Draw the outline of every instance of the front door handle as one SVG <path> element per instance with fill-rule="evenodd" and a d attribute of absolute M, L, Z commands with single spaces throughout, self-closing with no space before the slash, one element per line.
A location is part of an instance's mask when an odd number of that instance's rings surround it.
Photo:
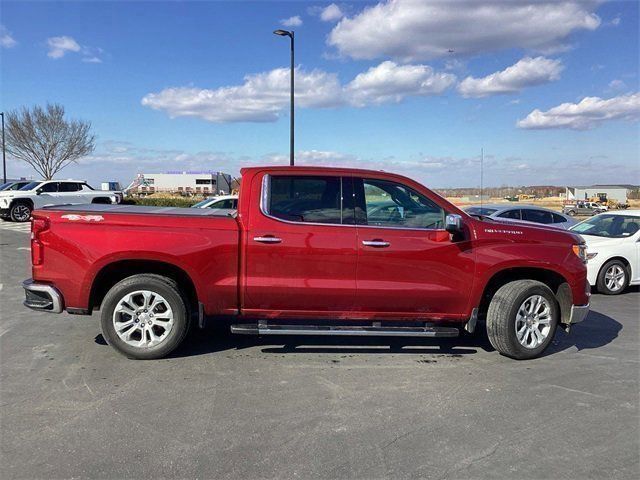
<path fill-rule="evenodd" d="M 253 238 L 253 240 L 260 243 L 271 244 L 281 243 L 282 241 L 281 239 L 273 236 L 258 236 Z"/>
<path fill-rule="evenodd" d="M 368 246 L 378 248 L 385 248 L 390 246 L 390 242 L 389 242 L 382 240 L 374 239 L 376 240 L 368 240 L 362 241 L 363 246 Z"/>

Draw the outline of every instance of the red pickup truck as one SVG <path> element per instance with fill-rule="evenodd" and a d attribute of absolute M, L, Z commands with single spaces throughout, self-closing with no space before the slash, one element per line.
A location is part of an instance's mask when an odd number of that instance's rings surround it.
<path fill-rule="evenodd" d="M 205 319 L 231 319 L 231 331 L 238 334 L 359 335 L 446 337 L 474 331 L 479 319 L 485 324 L 490 342 L 500 353 L 516 359 L 536 358 L 549 345 L 558 326 L 566 329 L 586 316 L 589 308 L 589 286 L 586 279 L 585 246 L 580 236 L 564 231 L 470 216 L 412 179 L 379 171 L 306 167 L 258 167 L 244 169 L 237 213 L 212 210 L 103 205 L 50 207 L 33 212 L 31 249 L 33 278 L 24 282 L 27 308 L 57 313 L 88 314 L 99 308 L 103 335 L 109 344 L 130 358 L 149 359 L 166 356 L 180 344 L 193 324 L 203 326 Z"/>

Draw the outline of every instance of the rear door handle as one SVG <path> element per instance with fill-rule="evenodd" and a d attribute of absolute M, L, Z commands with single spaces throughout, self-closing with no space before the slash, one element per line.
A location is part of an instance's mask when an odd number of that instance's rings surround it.
<path fill-rule="evenodd" d="M 253 240 L 260 243 L 271 244 L 281 243 L 282 241 L 281 239 L 273 236 L 258 236 L 253 238 Z"/>
<path fill-rule="evenodd" d="M 375 239 L 377 240 L 368 240 L 362 241 L 363 246 L 368 246 L 378 248 L 385 248 L 390 246 L 390 242 L 385 241 Z"/>

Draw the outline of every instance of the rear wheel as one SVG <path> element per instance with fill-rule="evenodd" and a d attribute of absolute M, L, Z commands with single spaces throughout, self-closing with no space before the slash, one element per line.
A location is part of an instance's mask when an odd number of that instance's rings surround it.
<path fill-rule="evenodd" d="M 178 288 L 177 284 L 170 279 L 158 275 L 142 274 L 126 278 L 110 289 L 104 299 L 101 317 L 102 332 L 105 340 L 119 352 L 130 358 L 139 359 L 153 359 L 165 357 L 181 344 L 188 332 L 190 324 L 187 303 Z"/>
<path fill-rule="evenodd" d="M 559 320 L 559 308 L 553 292 L 543 283 L 532 280 L 519 280 L 503 285 L 495 294 L 491 300 L 487 314 L 487 333 L 491 344 L 502 354 L 515 359 L 528 359 L 537 357 L 546 349 L 553 339 Z"/>
<path fill-rule="evenodd" d="M 10 208 L 9 216 L 12 221 L 17 222 L 25 222 L 30 220 L 32 209 L 30 205 L 26 203 L 22 202 L 15 202 Z"/>
<path fill-rule="evenodd" d="M 576 211 L 572 210 L 569 210 L 567 213 L 567 215 L 571 216 L 575 216 L 576 215 Z"/>
<path fill-rule="evenodd" d="M 601 293 L 608 295 L 616 295 L 622 293 L 628 285 L 629 281 L 629 274 L 627 266 L 620 260 L 611 260 L 602 267 L 597 278 L 597 290 Z"/>

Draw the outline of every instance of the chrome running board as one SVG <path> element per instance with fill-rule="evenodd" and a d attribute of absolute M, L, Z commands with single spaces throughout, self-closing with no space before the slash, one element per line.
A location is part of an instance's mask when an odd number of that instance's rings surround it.
<path fill-rule="evenodd" d="M 424 326 L 420 327 L 405 327 L 383 326 L 376 324 L 365 326 L 357 326 L 347 325 L 343 326 L 327 325 L 271 325 L 264 321 L 251 324 L 231 324 L 231 332 L 235 334 L 262 335 L 304 335 L 349 336 L 374 336 L 397 337 L 457 337 L 460 329 L 453 327 Z"/>

